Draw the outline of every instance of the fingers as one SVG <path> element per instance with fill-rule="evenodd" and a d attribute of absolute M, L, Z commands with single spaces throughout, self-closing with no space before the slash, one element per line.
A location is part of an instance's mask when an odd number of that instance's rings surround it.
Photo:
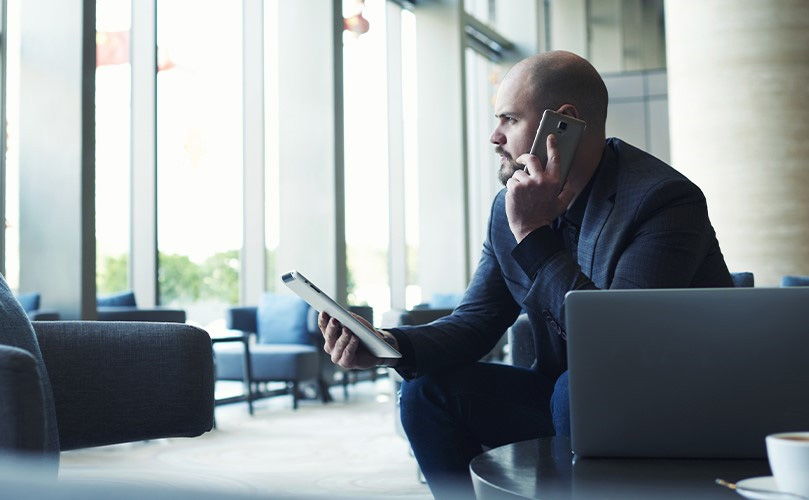
<path fill-rule="evenodd" d="M 518 177 L 518 180 L 522 180 L 531 175 L 535 175 L 545 170 L 538 157 L 529 153 L 526 153 L 517 158 L 516 161 L 519 164 L 524 165 L 524 169 L 516 171 L 512 177 Z"/>
<path fill-rule="evenodd" d="M 342 352 L 342 356 L 340 358 L 336 363 L 344 367 L 352 367 L 354 364 L 357 352 L 359 345 L 359 340 L 355 335 L 347 334 L 349 338 L 348 342 Z"/>
<path fill-rule="evenodd" d="M 556 178 L 559 178 L 560 159 L 557 139 L 554 134 L 549 134 L 546 141 L 547 159 L 547 165 L 545 165 L 546 172 Z"/>
<path fill-rule="evenodd" d="M 329 354 L 331 361 L 336 364 L 345 368 L 351 368 L 355 367 L 359 341 L 355 335 L 336 320 L 325 313 L 321 312 L 318 317 L 318 325 L 322 332 L 324 337 L 324 351 Z"/>
<path fill-rule="evenodd" d="M 341 334 L 342 325 L 335 319 L 330 317 L 327 313 L 321 312 L 318 318 L 318 325 L 324 337 L 324 350 L 331 355 L 332 350 L 334 349 L 335 345 Z"/>

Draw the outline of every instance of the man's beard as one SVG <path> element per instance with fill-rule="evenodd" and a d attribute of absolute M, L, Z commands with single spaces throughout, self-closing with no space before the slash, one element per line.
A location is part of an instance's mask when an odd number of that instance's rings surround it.
<path fill-rule="evenodd" d="M 509 153 L 499 146 L 495 148 L 495 154 L 501 155 L 506 159 L 505 163 L 501 163 L 498 173 L 498 178 L 503 185 L 505 186 L 507 182 L 517 170 L 523 169 L 523 166 L 516 162 Z"/>

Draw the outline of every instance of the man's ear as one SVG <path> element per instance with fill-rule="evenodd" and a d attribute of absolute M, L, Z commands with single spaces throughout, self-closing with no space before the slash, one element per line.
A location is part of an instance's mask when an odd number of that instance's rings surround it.
<path fill-rule="evenodd" d="M 570 104 L 563 104 L 556 112 L 575 118 L 580 119 L 579 113 L 577 109 L 574 105 Z"/>

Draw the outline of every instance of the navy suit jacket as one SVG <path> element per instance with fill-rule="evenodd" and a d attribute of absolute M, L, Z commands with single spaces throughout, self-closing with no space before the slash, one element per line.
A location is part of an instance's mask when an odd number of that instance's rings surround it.
<path fill-rule="evenodd" d="M 577 258 L 563 246 L 558 236 L 548 227 L 536 230 L 518 245 L 509 227 L 505 211 L 505 188 L 499 192 L 492 205 L 487 236 L 480 261 L 462 301 L 451 315 L 426 325 L 394 330 L 403 352 L 401 373 L 408 378 L 465 363 L 474 362 L 490 351 L 521 311 L 525 311 L 532 326 L 537 354 L 537 369 L 553 380 L 566 370 L 564 298 L 568 291 L 580 289 L 722 287 L 733 285 L 707 212 L 706 200 L 700 189 L 681 174 L 660 160 L 618 139 L 607 140 L 600 164 L 592 181 L 579 234 Z"/>

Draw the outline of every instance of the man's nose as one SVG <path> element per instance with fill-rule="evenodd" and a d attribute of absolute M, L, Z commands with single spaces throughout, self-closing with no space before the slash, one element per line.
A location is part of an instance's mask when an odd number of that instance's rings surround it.
<path fill-rule="evenodd" d="M 500 131 L 500 127 L 498 125 L 493 131 L 489 139 L 492 144 L 498 145 L 502 146 L 505 142 L 505 135 Z"/>

